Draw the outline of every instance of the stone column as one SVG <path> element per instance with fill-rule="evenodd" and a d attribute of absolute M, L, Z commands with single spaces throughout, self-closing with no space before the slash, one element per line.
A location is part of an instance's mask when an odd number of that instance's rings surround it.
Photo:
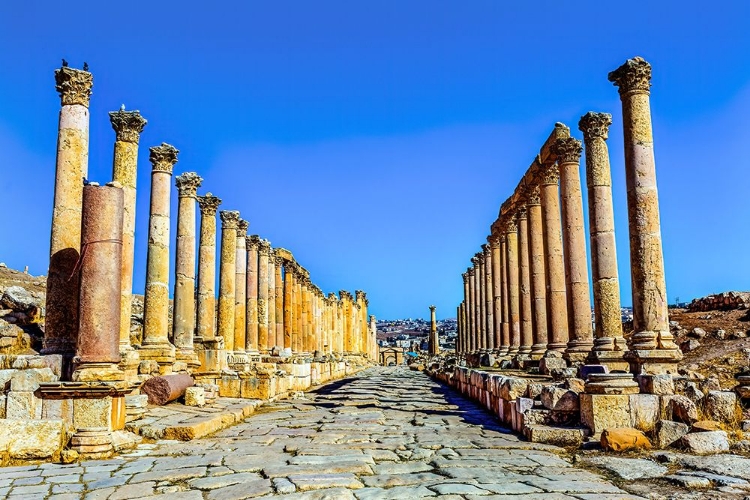
<path fill-rule="evenodd" d="M 195 202 L 197 190 L 203 180 L 196 172 L 186 172 L 176 177 L 175 181 L 179 196 L 178 205 L 175 268 L 175 282 L 173 308 L 173 340 L 176 350 L 176 360 L 185 363 L 191 368 L 196 368 L 200 365 L 194 349 L 193 338 L 196 328 L 195 274 L 196 262 L 196 211 Z"/>
<path fill-rule="evenodd" d="M 246 270 L 246 351 L 253 353 L 258 353 L 259 322 L 258 309 L 259 277 L 258 272 L 260 239 L 258 235 L 251 235 L 246 238 L 247 263 Z"/>
<path fill-rule="evenodd" d="M 308 276 L 305 276 L 302 281 L 301 288 L 302 307 L 301 309 L 303 344 L 303 351 L 306 353 L 312 353 L 314 349 L 312 343 L 310 323 L 310 287 L 311 283 Z M 353 349 L 353 339 L 350 335 L 350 349 Z"/>
<path fill-rule="evenodd" d="M 130 334 L 132 303 L 132 291 L 134 256 L 134 244 L 136 196 L 137 160 L 140 135 L 147 122 L 138 111 L 126 111 L 122 109 L 118 111 L 109 113 L 111 125 L 116 133 L 116 139 L 114 147 L 112 180 L 122 186 L 124 198 L 122 248 L 122 271 L 120 308 L 121 312 L 120 327 L 120 350 L 123 368 L 127 372 L 131 372 L 130 377 L 135 379 L 139 357 L 131 345 Z"/>
<path fill-rule="evenodd" d="M 485 329 L 485 340 L 486 348 L 491 351 L 495 348 L 494 317 L 493 273 L 492 264 L 491 249 L 488 244 L 482 245 L 483 251 L 483 258 L 485 274 L 484 276 L 485 304 L 486 318 Z"/>
<path fill-rule="evenodd" d="M 508 278 L 508 291 L 510 346 L 509 354 L 512 355 L 518 354 L 521 343 L 520 310 L 519 295 L 519 267 L 518 254 L 517 223 L 514 216 L 510 215 L 505 226 L 506 254 L 506 258 Z"/>
<path fill-rule="evenodd" d="M 622 319 L 614 223 L 611 172 L 607 145 L 608 129 L 612 122 L 611 114 L 589 112 L 579 120 L 579 128 L 584 134 L 587 179 L 594 306 L 595 339 L 590 361 L 608 366 L 610 370 L 628 370 L 628 364 L 622 359 L 627 348 L 622 329 Z"/>
<path fill-rule="evenodd" d="M 531 359 L 539 359 L 546 353 L 548 341 L 547 299 L 544 243 L 543 220 L 540 196 L 540 190 L 538 186 L 530 186 L 526 193 L 527 209 L 527 223 L 532 302 L 533 318 L 533 343 L 531 353 Z"/>
<path fill-rule="evenodd" d="M 466 309 L 466 303 L 465 301 L 460 304 L 460 310 L 462 326 L 461 345 L 461 353 L 467 353 L 468 333 Z"/>
<path fill-rule="evenodd" d="M 61 105 L 59 116 L 55 183 L 50 246 L 50 261 L 47 281 L 45 331 L 42 354 L 62 354 L 64 362 L 63 378 L 69 377 L 71 359 L 75 353 L 79 323 L 78 313 L 79 285 L 80 275 L 75 271 L 80 253 L 83 182 L 88 174 L 89 124 L 89 104 L 93 80 L 91 73 L 64 66 L 55 71 L 56 89 L 60 95 Z"/>
<path fill-rule="evenodd" d="M 509 354 L 511 342 L 510 325 L 510 294 L 508 286 L 507 242 L 506 236 L 503 232 L 500 237 L 501 275 L 501 316 L 502 320 L 501 327 L 501 336 L 502 340 L 499 352 L 499 355 L 504 356 Z"/>
<path fill-rule="evenodd" d="M 174 165 L 177 161 L 178 150 L 169 144 L 162 143 L 162 145 L 150 148 L 150 159 L 152 165 L 151 201 L 150 212 L 145 295 L 144 293 L 144 331 L 140 354 L 141 359 L 158 361 L 161 374 L 170 373 L 175 359 L 175 347 L 168 341 L 169 321 L 169 247 L 171 177 Z"/>
<path fill-rule="evenodd" d="M 518 249 L 519 281 L 520 307 L 520 339 L 519 355 L 530 355 L 533 342 L 533 322 L 531 288 L 530 263 L 528 237 L 527 209 L 525 204 L 518 207 L 516 214 L 518 229 L 517 235 Z"/>
<path fill-rule="evenodd" d="M 564 139 L 559 139 L 553 144 L 552 151 L 557 157 L 562 205 L 562 219 L 564 254 L 569 332 L 569 341 L 565 353 L 566 359 L 576 362 L 584 362 L 593 346 L 590 293 L 586 249 L 586 238 L 584 224 L 583 207 L 579 169 L 580 157 L 582 150 L 581 142 L 576 139 L 569 137 Z"/>
<path fill-rule="evenodd" d="M 370 351 L 370 359 L 376 362 L 377 354 L 377 333 L 376 318 L 374 315 L 370 315 L 369 317 L 371 337 L 373 339 Z"/>
<path fill-rule="evenodd" d="M 540 191 L 542 208 L 547 299 L 548 333 L 548 351 L 564 352 L 568 342 L 568 324 L 565 281 L 565 272 L 561 231 L 561 220 L 559 196 L 559 172 L 556 164 L 543 165 L 540 180 Z"/>
<path fill-rule="evenodd" d="M 464 318 L 464 324 L 463 333 L 464 341 L 462 344 L 463 347 L 462 352 L 469 352 L 469 341 L 471 328 L 470 325 L 470 320 L 468 316 Z M 469 276 L 468 272 L 462 273 L 462 277 L 464 290 L 464 306 L 469 303 Z"/>
<path fill-rule="evenodd" d="M 209 193 L 204 196 L 198 196 L 197 199 L 201 214 L 198 262 L 197 324 L 195 341 L 202 348 L 197 351 L 203 372 L 217 372 L 221 366 L 219 351 L 223 342 L 222 337 L 216 337 L 216 300 L 215 296 L 216 278 L 216 213 L 221 200 Z"/>
<path fill-rule="evenodd" d="M 500 238 L 493 233 L 488 239 L 490 247 L 492 274 L 492 289 L 493 329 L 493 343 L 495 352 L 499 351 L 502 344 L 502 297 L 501 292 L 502 282 L 502 278 L 500 250 Z"/>
<path fill-rule="evenodd" d="M 668 307 L 663 257 L 650 109 L 650 93 L 651 65 L 642 58 L 637 57 L 629 60 L 616 70 L 609 74 L 609 79 L 618 87 L 622 103 L 627 193 L 629 221 L 633 315 L 634 333 L 630 341 L 632 367 L 637 374 L 644 370 L 649 373 L 672 372 L 676 371 L 676 363 L 682 356 L 673 339 L 668 322 Z"/>
<path fill-rule="evenodd" d="M 246 334 L 247 324 L 247 234 L 249 223 L 245 220 L 241 219 L 238 223 L 235 256 L 235 281 L 234 312 L 235 316 L 234 323 L 234 351 L 244 353 L 247 340 Z"/>
<path fill-rule="evenodd" d="M 271 248 L 268 258 L 268 299 L 267 304 L 268 326 L 268 346 L 269 350 L 278 347 L 276 329 L 276 269 L 274 248 Z"/>
<path fill-rule="evenodd" d="M 222 223 L 221 240 L 219 282 L 218 312 L 217 329 L 218 336 L 223 337 L 225 350 L 230 353 L 234 351 L 235 309 L 236 277 L 236 255 L 237 233 L 241 214 L 237 211 L 224 210 L 219 213 Z"/>
<path fill-rule="evenodd" d="M 481 271 L 478 257 L 476 253 L 472 260 L 474 272 L 473 279 L 473 287 L 474 287 L 472 299 L 474 310 L 474 326 L 475 350 L 478 351 L 482 349 L 483 332 L 482 323 L 483 325 L 482 306 L 483 302 L 481 292 L 481 285 L 483 281 L 483 275 Z"/>
<path fill-rule="evenodd" d="M 275 268 L 275 322 L 276 340 L 275 344 L 281 349 L 287 347 L 291 347 L 291 337 L 289 337 L 289 346 L 287 343 L 284 327 L 284 286 L 282 273 L 283 265 L 283 259 L 278 256 L 274 256 Z"/>
<path fill-rule="evenodd" d="M 294 325 L 298 347 L 297 352 L 300 353 L 304 352 L 305 347 L 304 344 L 304 336 L 302 318 L 302 282 L 304 278 L 301 267 L 298 264 L 295 268 L 294 306 Z"/>
<path fill-rule="evenodd" d="M 259 244 L 258 287 L 258 321 L 259 325 L 258 344 L 258 348 L 261 353 L 267 354 L 270 347 L 269 330 L 269 294 L 270 286 L 269 261 L 272 252 L 270 244 L 267 240 L 261 239 Z"/>
<path fill-rule="evenodd" d="M 293 292 L 294 282 L 292 267 L 289 262 L 284 262 L 283 291 L 283 321 L 284 347 L 290 349 L 294 352 L 295 350 L 293 330 Z"/>
<path fill-rule="evenodd" d="M 478 321 L 478 341 L 480 350 L 486 350 L 487 348 L 486 340 L 487 334 L 486 322 L 487 313 L 486 309 L 487 305 L 486 298 L 486 287 L 485 289 L 486 279 L 485 264 L 483 250 L 475 254 L 476 262 L 476 280 L 478 303 L 479 318 Z"/>
<path fill-rule="evenodd" d="M 470 354 L 477 350 L 477 345 L 476 322 L 477 318 L 475 306 L 475 272 L 474 267 L 470 267 L 467 269 L 468 279 L 468 290 L 469 290 L 467 306 L 467 314 L 469 321 L 469 341 L 467 344 Z"/>
<path fill-rule="evenodd" d="M 90 184 L 84 187 L 83 194 L 81 240 L 82 247 L 80 269 L 81 273 L 79 302 L 80 306 L 79 331 L 72 381 L 124 381 L 124 373 L 117 368 L 121 358 L 119 352 L 121 275 L 122 269 L 123 191 L 117 182 L 104 186 Z"/>
<path fill-rule="evenodd" d="M 429 349 L 429 354 L 434 356 L 439 354 L 439 339 L 437 330 L 436 315 L 436 306 L 433 305 L 429 306 L 430 312 L 430 333 L 428 345 Z"/>

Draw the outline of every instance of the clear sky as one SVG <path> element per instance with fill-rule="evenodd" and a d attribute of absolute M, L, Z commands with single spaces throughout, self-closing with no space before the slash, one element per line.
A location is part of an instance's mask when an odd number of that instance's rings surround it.
<path fill-rule="evenodd" d="M 323 291 L 367 290 L 371 312 L 380 318 L 429 317 L 428 305 L 436 304 L 439 319 L 453 316 L 462 294 L 461 274 L 485 238 L 502 202 L 511 192 L 557 120 L 566 123 L 579 139 L 578 118 L 589 110 L 613 113 L 609 144 L 613 169 L 617 240 L 624 305 L 631 304 L 620 101 L 606 74 L 635 54 L 653 63 L 652 111 L 669 298 L 682 300 L 730 289 L 750 289 L 748 256 L 750 208 L 750 2 L 644 1 L 615 2 L 393 1 L 280 1 L 268 2 L 142 1 L 116 2 L 80 1 L 35 3 L 9 0 L 0 5 L 0 262 L 41 275 L 47 270 L 59 100 L 52 75 L 63 57 L 79 69 L 86 60 L 94 75 L 91 117 L 89 178 L 101 182 L 110 181 L 114 135 L 106 113 L 121 106 L 140 110 L 149 122 L 142 136 L 139 156 L 135 291 L 141 294 L 144 286 L 150 171 L 147 148 L 165 141 L 181 150 L 175 172 L 196 171 L 205 178 L 200 194 L 209 190 L 251 222 L 251 230 L 292 251 Z"/>

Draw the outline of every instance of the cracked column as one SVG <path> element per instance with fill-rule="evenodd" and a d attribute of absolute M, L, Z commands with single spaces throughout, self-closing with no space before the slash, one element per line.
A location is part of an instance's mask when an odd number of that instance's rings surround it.
<path fill-rule="evenodd" d="M 147 122 L 137 110 L 129 111 L 122 109 L 109 114 L 111 124 L 116 134 L 113 158 L 113 182 L 117 182 L 122 186 L 124 197 L 122 247 L 122 272 L 120 309 L 121 313 L 120 326 L 120 341 L 121 367 L 125 372 L 128 380 L 136 380 L 139 360 L 138 352 L 131 345 L 130 333 L 132 306 L 132 291 L 134 256 L 134 240 L 136 208 L 136 189 L 138 148 L 140 136 Z"/>
<path fill-rule="evenodd" d="M 501 276 L 500 239 L 493 233 L 488 239 L 490 250 L 490 263 L 492 270 L 492 282 L 491 287 L 493 323 L 493 344 L 495 352 L 499 352 L 502 342 L 502 327 Z"/>
<path fill-rule="evenodd" d="M 281 349 L 291 346 L 291 338 L 290 336 L 288 346 L 284 327 L 284 299 L 283 266 L 284 260 L 278 256 L 274 256 L 275 268 L 275 322 L 276 340 L 275 344 Z"/>
<path fill-rule="evenodd" d="M 527 208 L 525 204 L 518 207 L 516 214 L 518 226 L 517 238 L 518 246 L 520 310 L 520 337 L 521 339 L 519 351 L 519 355 L 530 355 L 533 342 L 533 319 L 531 289 L 530 266 L 528 235 Z"/>
<path fill-rule="evenodd" d="M 530 275 L 533 317 L 533 343 L 530 355 L 532 359 L 539 360 L 547 351 L 548 337 L 547 302 L 545 268 L 544 238 L 543 229 L 543 220 L 539 186 L 532 186 L 527 189 L 526 195 L 527 209 L 527 221 Z"/>
<path fill-rule="evenodd" d="M 169 247 L 171 178 L 174 165 L 177 161 L 178 150 L 169 144 L 163 143 L 150 149 L 150 160 L 152 164 L 151 198 L 147 257 L 146 284 L 144 298 L 144 322 L 143 339 L 139 355 L 141 359 L 157 361 L 161 374 L 171 373 L 175 357 L 175 348 L 168 340 L 169 322 Z"/>
<path fill-rule="evenodd" d="M 247 339 L 246 335 L 247 323 L 247 256 L 247 232 L 249 225 L 248 221 L 241 219 L 238 223 L 235 256 L 235 283 L 234 306 L 234 352 L 245 353 Z"/>
<path fill-rule="evenodd" d="M 561 220 L 559 196 L 559 173 L 556 163 L 542 165 L 541 176 L 539 180 L 543 222 L 545 264 L 547 299 L 548 335 L 547 351 L 553 351 L 564 352 L 568 342 L 568 323 L 565 281 L 565 267 L 563 259 L 563 254 Z"/>
<path fill-rule="evenodd" d="M 61 108 L 59 116 L 55 183 L 50 246 L 50 261 L 46 289 L 46 307 L 45 330 L 42 354 L 61 354 L 63 358 L 63 379 L 69 378 L 70 362 L 75 352 L 79 325 L 78 308 L 80 275 L 76 271 L 81 242 L 81 233 L 83 182 L 88 173 L 89 125 L 89 103 L 94 79 L 91 73 L 64 66 L 55 71 L 56 89 L 61 97 Z"/>
<path fill-rule="evenodd" d="M 195 278 L 196 256 L 195 252 L 196 244 L 195 238 L 196 220 L 195 198 L 203 179 L 196 172 L 187 172 L 175 177 L 175 181 L 178 192 L 178 206 L 175 269 L 175 280 L 173 310 L 173 340 L 176 350 L 176 361 L 186 363 L 188 368 L 193 369 L 199 367 L 200 363 L 194 349 L 193 338 L 196 326 Z"/>
<path fill-rule="evenodd" d="M 260 239 L 258 235 L 251 235 L 246 238 L 246 255 L 247 259 L 246 268 L 246 351 L 253 353 L 258 353 L 259 324 L 258 307 L 258 293 L 259 289 L 258 280 L 259 251 Z"/>
<path fill-rule="evenodd" d="M 507 220 L 504 228 L 506 244 L 506 256 L 508 279 L 508 292 L 510 345 L 509 354 L 514 355 L 519 353 L 521 342 L 520 311 L 519 296 L 519 269 L 518 254 L 517 223 L 514 216 L 510 215 Z"/>
<path fill-rule="evenodd" d="M 270 242 L 261 238 L 259 246 L 258 283 L 258 321 L 259 325 L 258 332 L 258 349 L 263 354 L 267 354 L 270 348 L 269 337 L 269 281 L 269 262 L 272 252 Z"/>
<path fill-rule="evenodd" d="M 629 221 L 633 315 L 634 332 L 630 340 L 630 351 L 628 358 L 635 373 L 674 373 L 682 356 L 669 329 L 668 306 L 662 247 L 650 108 L 651 65 L 642 58 L 636 56 L 608 75 L 610 81 L 617 85 L 622 103 L 627 194 Z"/>
<path fill-rule="evenodd" d="M 586 237 L 584 223 L 580 173 L 580 156 L 582 152 L 581 142 L 573 137 L 557 139 L 551 150 L 557 157 L 560 180 L 563 239 L 567 300 L 569 341 L 565 353 L 565 358 L 571 362 L 584 363 L 593 345 L 590 293 L 588 274 L 588 264 L 586 252 Z"/>
<path fill-rule="evenodd" d="M 222 200 L 208 192 L 205 196 L 198 196 L 197 200 L 201 214 L 198 260 L 197 326 L 194 342 L 198 344 L 199 348 L 196 353 L 201 364 L 201 373 L 219 372 L 220 368 L 220 349 L 223 343 L 223 339 L 216 336 L 216 300 L 215 296 L 216 278 L 216 212 Z"/>
<path fill-rule="evenodd" d="M 437 328 L 436 317 L 436 306 L 433 305 L 429 306 L 430 312 L 430 330 L 428 346 L 428 350 L 430 355 L 434 356 L 439 354 L 439 344 Z"/>
<path fill-rule="evenodd" d="M 493 283 L 493 275 L 491 249 L 488 244 L 482 245 L 485 276 L 484 274 L 485 306 L 486 315 L 485 318 L 485 343 L 487 351 L 491 351 L 495 348 L 494 337 L 494 316 Z"/>
<path fill-rule="evenodd" d="M 595 331 L 594 346 L 590 355 L 590 362 L 606 365 L 610 371 L 617 370 L 627 371 L 629 367 L 623 356 L 627 350 L 626 342 L 623 336 L 621 307 L 614 222 L 611 171 L 607 145 L 608 129 L 612 122 L 611 114 L 589 112 L 579 120 L 579 128 L 584 134 L 589 211 L 590 238 L 594 303 Z"/>
<path fill-rule="evenodd" d="M 219 274 L 219 293 L 218 302 L 217 335 L 224 340 L 224 348 L 229 354 L 235 350 L 234 341 L 235 320 L 236 254 L 237 235 L 240 219 L 239 211 L 221 210 L 220 215 L 222 223 Z"/>

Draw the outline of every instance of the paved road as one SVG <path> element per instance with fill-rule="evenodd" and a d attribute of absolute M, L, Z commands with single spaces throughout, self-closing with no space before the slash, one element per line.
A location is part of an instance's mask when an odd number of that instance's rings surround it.
<path fill-rule="evenodd" d="M 601 477 L 570 465 L 555 447 L 526 443 L 509 433 L 481 408 L 429 379 L 426 375 L 401 368 L 370 368 L 355 377 L 326 386 L 302 399 L 279 403 L 214 436 L 189 443 L 165 442 L 143 445 L 133 453 L 107 461 L 92 461 L 65 466 L 51 464 L 0 469 L 0 496 L 13 499 L 98 500 L 121 500 L 139 498 L 166 500 L 222 500 L 252 498 L 327 499 L 407 499 L 429 497 L 448 499 L 484 499 L 518 497 L 530 500 L 584 499 L 589 500 L 636 499 Z"/>

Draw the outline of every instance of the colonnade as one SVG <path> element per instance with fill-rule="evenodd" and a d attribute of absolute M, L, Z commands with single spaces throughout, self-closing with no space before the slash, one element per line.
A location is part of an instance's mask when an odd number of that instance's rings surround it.
<path fill-rule="evenodd" d="M 106 239 L 118 252 L 116 261 L 120 276 L 112 278 L 118 290 L 117 297 L 98 297 L 99 301 L 116 304 L 119 318 L 114 337 L 120 353 L 119 369 L 124 380 L 134 378 L 147 360 L 156 364 L 160 373 L 183 371 L 206 373 L 254 361 L 267 361 L 282 358 L 363 355 L 375 360 L 377 353 L 373 317 L 367 317 L 368 299 L 363 291 L 324 294 L 288 250 L 272 247 L 269 241 L 257 235 L 247 235 L 249 225 L 236 210 L 219 210 L 222 200 L 211 194 L 197 195 L 204 180 L 195 172 L 185 172 L 173 178 L 178 195 L 175 252 L 170 251 L 172 176 L 180 152 L 167 142 L 150 148 L 151 175 L 148 243 L 142 338 L 135 338 L 130 328 L 132 300 L 137 162 L 140 135 L 147 122 L 138 112 L 122 109 L 109 114 L 116 137 L 114 148 L 113 181 L 106 188 L 123 194 L 107 198 L 122 207 L 114 212 L 117 220 L 101 222 L 117 236 Z M 45 354 L 63 354 L 69 378 L 86 352 L 86 367 L 97 364 L 91 353 L 111 351 L 79 345 L 79 271 L 87 249 L 81 242 L 82 206 L 88 159 L 89 102 L 93 83 L 92 73 L 65 65 L 54 73 L 61 102 L 47 303 L 47 324 L 44 342 Z M 112 339 L 89 335 L 85 343 L 107 342 Z M 174 280 L 170 290 L 170 260 L 174 254 Z M 200 212 L 200 231 L 196 231 L 197 206 Z M 111 353 L 101 363 L 112 364 Z M 217 210 L 221 224 L 218 234 Z"/>
<path fill-rule="evenodd" d="M 622 105 L 629 228 L 633 318 L 634 332 L 628 344 L 623 336 L 609 154 L 606 142 L 612 119 L 608 113 L 587 112 L 578 123 L 584 142 L 570 136 L 570 129 L 558 123 L 512 194 L 501 206 L 499 217 L 492 223 L 486 244 L 471 259 L 472 264 L 463 275 L 464 298 L 458 308 L 459 329 L 458 352 L 462 354 L 490 353 L 528 363 L 547 357 L 563 357 L 571 364 L 589 363 L 606 365 L 611 370 L 655 373 L 674 372 L 681 355 L 669 330 L 649 101 L 652 66 L 637 56 L 609 74 L 609 78 L 619 89 Z M 585 148 L 592 277 L 589 281 L 580 160 Z"/>

